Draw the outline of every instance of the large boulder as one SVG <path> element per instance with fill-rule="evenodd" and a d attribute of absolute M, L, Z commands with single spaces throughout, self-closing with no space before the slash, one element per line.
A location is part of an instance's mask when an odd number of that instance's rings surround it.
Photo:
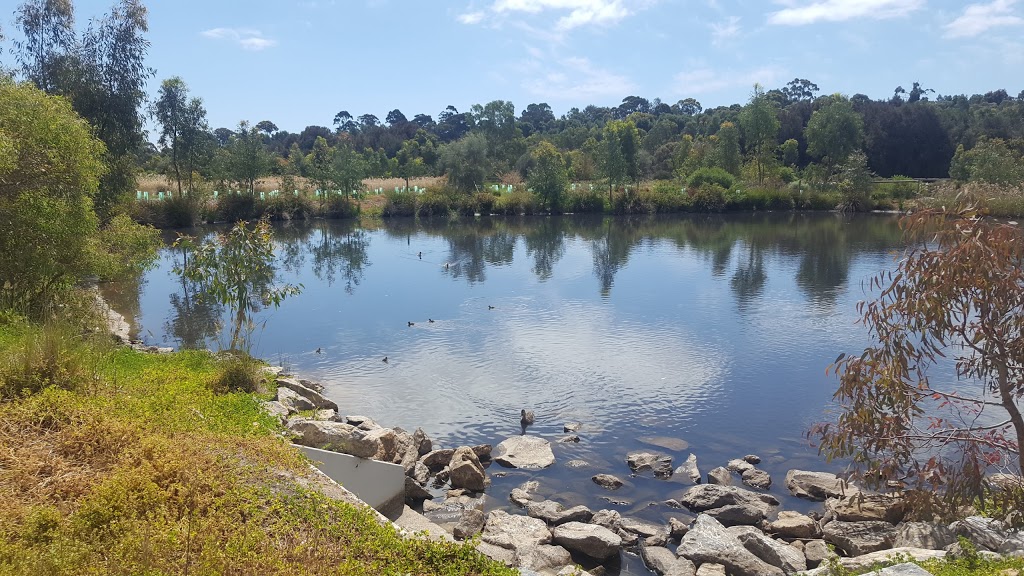
<path fill-rule="evenodd" d="M 727 576 L 726 567 L 720 564 L 709 562 L 707 563 L 701 564 L 696 572 L 695 576 Z"/>
<path fill-rule="evenodd" d="M 400 461 L 400 452 L 401 448 L 400 444 L 399 435 L 394 429 L 386 428 L 379 428 L 366 432 L 366 438 L 378 443 L 379 447 L 377 453 L 372 456 L 373 459 L 385 462 L 395 463 L 396 460 Z"/>
<path fill-rule="evenodd" d="M 570 522 L 553 528 L 551 534 L 556 543 L 573 552 L 577 552 L 589 557 L 599 560 L 605 560 L 618 554 L 622 544 L 621 538 L 610 530 L 601 526 L 576 522 Z"/>
<path fill-rule="evenodd" d="M 732 476 L 730 471 L 724 467 L 717 467 L 708 472 L 707 477 L 707 484 L 732 485 Z"/>
<path fill-rule="evenodd" d="M 790 511 L 780 511 L 776 520 L 770 523 L 769 530 L 772 533 L 785 538 L 811 539 L 819 537 L 821 532 L 819 525 L 815 520 L 801 513 Z"/>
<path fill-rule="evenodd" d="M 645 546 L 664 546 L 668 541 L 670 534 L 670 530 L 668 526 L 654 523 L 630 517 L 624 517 L 619 519 L 615 526 L 616 532 L 622 537 L 624 544 L 632 545 L 638 543 L 642 540 Z"/>
<path fill-rule="evenodd" d="M 723 507 L 706 510 L 705 513 L 713 517 L 726 526 L 746 525 L 751 526 L 758 525 L 765 520 L 767 513 L 763 508 L 753 506 L 735 505 L 722 506 Z"/>
<path fill-rule="evenodd" d="M 453 535 L 456 540 L 466 540 L 479 533 L 483 530 L 486 520 L 485 514 L 480 509 L 468 509 L 463 511 L 461 517 L 453 530 Z"/>
<path fill-rule="evenodd" d="M 952 523 L 948 526 L 956 536 L 964 536 L 980 549 L 997 551 L 1006 539 L 1007 535 L 1003 524 L 999 520 L 977 516 L 972 516 Z"/>
<path fill-rule="evenodd" d="M 787 472 L 785 482 L 787 487 L 792 494 L 799 497 L 817 501 L 823 501 L 829 498 L 843 497 L 857 491 L 857 489 L 834 474 L 819 472 L 797 470 L 793 469 Z"/>
<path fill-rule="evenodd" d="M 743 483 L 751 487 L 765 490 L 769 489 L 772 483 L 772 480 L 769 474 L 763 470 L 755 468 L 751 468 L 743 472 L 741 477 Z"/>
<path fill-rule="evenodd" d="M 308 411 L 316 409 L 315 405 L 306 398 L 299 394 L 287 388 L 282 387 L 277 390 L 275 401 L 284 407 L 285 411 L 290 414 L 302 411 Z"/>
<path fill-rule="evenodd" d="M 501 465 L 514 468 L 526 468 L 530 469 L 545 468 L 555 463 L 555 458 L 548 441 L 535 436 L 522 435 L 509 438 L 501 442 L 497 447 L 493 459 Z"/>
<path fill-rule="evenodd" d="M 835 520 L 823 526 L 823 539 L 849 556 L 858 556 L 872 552 L 893 548 L 897 533 L 896 527 L 884 521 L 866 521 L 850 522 Z"/>
<path fill-rule="evenodd" d="M 680 499 L 681 503 L 689 509 L 696 512 L 706 512 L 726 524 L 755 524 L 763 520 L 778 502 L 774 497 L 733 486 L 706 484 L 692 487 L 686 491 Z"/>
<path fill-rule="evenodd" d="M 530 502 L 526 503 L 526 509 L 529 516 L 543 520 L 551 525 L 558 525 L 570 522 L 589 522 L 593 516 L 593 512 L 585 506 L 580 505 L 567 509 L 559 503 L 549 500 L 538 502 Z"/>
<path fill-rule="evenodd" d="M 869 494 L 861 492 L 842 498 L 830 498 L 826 500 L 825 505 L 826 510 L 832 512 L 834 518 L 843 521 L 859 521 L 882 520 L 895 524 L 901 521 L 906 514 L 906 505 L 904 499 L 883 494 Z"/>
<path fill-rule="evenodd" d="M 679 558 L 671 551 L 665 547 L 657 546 L 640 546 L 640 552 L 641 558 L 646 566 L 660 576 L 695 576 L 696 569 L 692 561 L 685 558 Z"/>
<path fill-rule="evenodd" d="M 288 378 L 280 377 L 276 379 L 276 385 L 280 393 L 281 388 L 288 389 L 301 396 L 311 403 L 314 409 L 331 409 L 337 412 L 339 408 L 335 402 L 328 399 L 312 388 L 305 385 L 298 380 L 293 378 Z"/>
<path fill-rule="evenodd" d="M 737 537 L 746 549 L 765 562 L 783 570 L 787 574 L 792 574 L 807 569 L 806 559 L 802 551 L 787 544 L 770 538 L 757 529 L 749 526 L 736 526 L 727 529 L 727 531 Z"/>
<path fill-rule="evenodd" d="M 740 540 L 715 519 L 705 514 L 700 514 L 691 528 L 683 538 L 677 550 L 678 554 L 700 564 L 711 563 L 723 565 L 731 576 L 780 576 L 785 574 L 780 568 L 770 565 L 745 548 Z"/>
<path fill-rule="evenodd" d="M 452 488 L 464 488 L 476 492 L 480 492 L 484 490 L 487 484 L 487 476 L 479 459 L 471 447 L 461 447 L 456 449 L 449 463 L 449 477 Z"/>
<path fill-rule="evenodd" d="M 931 576 L 931 573 L 916 564 L 908 562 L 882 568 L 876 571 L 868 573 L 866 576 Z"/>
<path fill-rule="evenodd" d="M 809 568 L 814 568 L 818 566 L 823 562 L 837 555 L 832 551 L 824 540 L 817 539 L 805 542 L 803 551 Z"/>
<path fill-rule="evenodd" d="M 520 515 L 512 515 L 500 510 L 494 510 L 488 514 L 486 523 L 481 538 L 484 542 L 510 550 L 516 550 L 523 547 L 551 543 L 551 534 L 545 522 L 538 519 Z"/>
<path fill-rule="evenodd" d="M 421 457 L 420 460 L 426 467 L 432 471 L 440 470 L 449 464 L 455 451 L 454 449 L 438 449 L 429 452 Z"/>
<path fill-rule="evenodd" d="M 433 445 L 432 441 L 426 433 L 421 428 L 417 428 L 412 435 L 413 442 L 417 449 L 418 455 L 422 456 L 428 453 L 433 449 Z"/>
<path fill-rule="evenodd" d="M 534 571 L 539 574 L 546 574 L 565 566 L 573 564 L 570 552 L 561 546 L 544 544 L 522 547 L 515 552 L 515 564 L 521 568 Z"/>
<path fill-rule="evenodd" d="M 940 550 L 956 542 L 956 536 L 948 526 L 942 524 L 926 522 L 906 522 L 897 526 L 897 535 L 894 543 L 894 547 L 907 547 Z"/>
<path fill-rule="evenodd" d="M 338 422 L 330 422 L 301 419 L 291 419 L 289 423 L 289 430 L 296 435 L 295 443 L 306 446 L 334 451 L 364 458 L 374 458 L 382 448 L 379 439 L 369 438 L 366 432 L 350 425 Z"/>
<path fill-rule="evenodd" d="M 422 485 L 416 482 L 417 481 L 407 475 L 405 478 L 405 496 L 407 501 L 415 502 L 433 498 L 431 493 L 425 489 Z"/>
<path fill-rule="evenodd" d="M 364 415 L 349 415 L 344 418 L 344 422 L 365 431 L 371 431 L 382 427 L 371 418 Z"/>
<path fill-rule="evenodd" d="M 672 457 L 669 455 L 643 451 L 635 451 L 627 454 L 626 463 L 634 473 L 641 473 L 647 471 L 653 472 L 657 476 L 666 477 L 671 476 L 673 472 L 672 465 Z"/>
<path fill-rule="evenodd" d="M 948 554 L 944 551 L 931 550 L 912 548 L 894 548 L 887 550 L 877 551 L 853 558 L 840 558 L 839 562 L 843 569 L 852 572 L 862 571 L 873 566 L 885 563 L 892 563 L 895 558 L 903 561 L 908 558 L 917 561 L 921 561 L 945 558 Z M 806 572 L 806 576 L 825 576 L 836 573 L 826 563 L 813 570 Z"/>
<path fill-rule="evenodd" d="M 733 459 L 728 462 L 726 467 L 729 471 L 741 474 L 745 472 L 754 468 L 754 465 L 750 463 L 743 459 Z"/>
<path fill-rule="evenodd" d="M 605 509 L 603 509 L 596 512 L 592 517 L 590 522 L 596 525 L 604 527 L 610 530 L 616 530 L 618 523 L 621 519 L 621 515 L 618 511 Z"/>

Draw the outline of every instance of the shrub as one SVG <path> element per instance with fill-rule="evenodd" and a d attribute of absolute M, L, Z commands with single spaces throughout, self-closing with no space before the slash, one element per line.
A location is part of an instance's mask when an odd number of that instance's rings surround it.
<path fill-rule="evenodd" d="M 448 216 L 454 211 L 456 206 L 460 203 L 464 194 L 454 189 L 447 187 L 432 188 L 427 189 L 426 191 L 418 196 L 416 203 L 416 215 L 420 217 Z"/>
<path fill-rule="evenodd" d="M 511 215 L 529 215 L 537 212 L 540 203 L 534 194 L 524 190 L 515 190 L 515 191 L 498 196 L 495 201 L 493 208 L 494 214 Z"/>
<path fill-rule="evenodd" d="M 574 190 L 567 191 L 563 198 L 562 208 L 564 212 L 571 213 L 595 213 L 604 211 L 605 195 L 597 190 L 590 190 L 588 186 L 580 185 Z"/>
<path fill-rule="evenodd" d="M 324 217 L 333 219 L 350 218 L 358 216 L 359 212 L 359 206 L 346 195 L 338 194 L 331 194 L 324 206 Z"/>
<path fill-rule="evenodd" d="M 74 390 L 98 377 L 96 367 L 96 348 L 90 347 L 81 334 L 68 326 L 47 325 L 37 334 L 32 332 L 4 358 L 0 359 L 0 399 L 10 399 L 35 394 L 46 388 L 52 387 L 68 390 Z"/>
<path fill-rule="evenodd" d="M 720 212 L 725 208 L 726 204 L 725 194 L 727 190 L 716 184 L 706 184 L 693 191 L 691 187 L 691 205 L 695 211 L 704 212 Z"/>
<path fill-rule="evenodd" d="M 787 190 L 764 188 L 750 188 L 728 195 L 729 208 L 740 210 L 790 210 L 794 208 L 794 202 L 792 194 Z"/>
<path fill-rule="evenodd" d="M 308 219 L 313 212 L 313 207 L 307 198 L 302 195 L 296 196 L 292 193 L 284 193 L 268 198 L 261 206 L 263 215 L 271 220 L 280 221 L 303 220 Z"/>
<path fill-rule="evenodd" d="M 384 193 L 384 201 L 381 214 L 383 216 L 414 216 L 416 212 L 417 193 L 403 190 L 399 191 L 390 190 Z"/>
<path fill-rule="evenodd" d="M 214 379 L 210 381 L 210 388 L 216 394 L 224 394 L 236 392 L 253 393 L 263 393 L 264 378 L 257 362 L 245 354 L 227 354 L 220 366 L 217 374 Z"/>
<path fill-rule="evenodd" d="M 494 205 L 497 199 L 495 195 L 489 192 L 481 192 L 473 195 L 473 202 L 475 206 L 475 210 L 482 215 L 489 215 L 493 213 Z"/>
<path fill-rule="evenodd" d="M 705 167 L 697 170 L 689 177 L 688 186 L 692 188 L 700 188 L 705 185 L 710 184 L 716 185 L 725 190 L 732 188 L 735 182 L 735 177 L 731 174 L 723 169 L 716 167 Z"/>
<path fill-rule="evenodd" d="M 219 196 L 217 200 L 216 215 L 216 220 L 231 223 L 247 220 L 251 220 L 257 216 L 257 209 L 255 197 L 247 193 L 226 193 Z"/>

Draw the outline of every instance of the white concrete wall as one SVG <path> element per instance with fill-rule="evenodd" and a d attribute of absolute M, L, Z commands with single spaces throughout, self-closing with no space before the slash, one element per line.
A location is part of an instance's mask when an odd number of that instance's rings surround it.
<path fill-rule="evenodd" d="M 404 504 L 405 478 L 404 470 L 402 466 L 309 447 L 294 445 L 313 461 L 315 466 L 336 482 L 354 494 L 360 499 L 392 520 L 400 515 Z"/>

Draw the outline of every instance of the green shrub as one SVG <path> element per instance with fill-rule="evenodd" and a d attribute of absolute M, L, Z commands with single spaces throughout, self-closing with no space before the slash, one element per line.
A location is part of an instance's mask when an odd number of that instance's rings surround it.
<path fill-rule="evenodd" d="M 524 214 L 528 215 L 537 213 L 540 205 L 539 199 L 533 194 L 524 190 L 514 190 L 513 192 L 503 194 L 497 197 L 494 203 L 493 209 L 493 213 L 504 215 L 520 215 Z"/>
<path fill-rule="evenodd" d="M 231 223 L 251 220 L 257 217 L 258 213 L 255 196 L 247 193 L 236 193 L 230 192 L 219 195 L 217 201 L 216 216 L 216 220 Z"/>
<path fill-rule="evenodd" d="M 797 209 L 805 210 L 824 211 L 835 210 L 842 200 L 840 195 L 836 192 L 814 191 L 806 191 L 802 194 L 794 197 Z"/>
<path fill-rule="evenodd" d="M 457 209 L 456 208 L 461 201 L 464 194 L 454 189 L 446 187 L 440 187 L 436 188 L 429 188 L 417 197 L 416 206 L 416 215 L 420 217 L 448 216 Z"/>
<path fill-rule="evenodd" d="M 475 210 L 482 215 L 489 215 L 493 213 L 494 205 L 497 199 L 495 195 L 489 192 L 481 192 L 473 195 L 473 202 L 475 205 Z"/>
<path fill-rule="evenodd" d="M 705 167 L 697 170 L 689 177 L 688 186 L 692 188 L 700 188 L 709 184 L 714 184 L 725 190 L 732 188 L 735 183 L 735 177 L 724 169 L 716 167 Z"/>
<path fill-rule="evenodd" d="M 48 325 L 37 333 L 32 333 L 0 359 L 0 399 L 10 399 L 32 395 L 51 387 L 67 390 L 74 390 L 95 380 L 97 373 L 98 349 L 85 340 L 81 334 L 67 325 Z"/>
<path fill-rule="evenodd" d="M 655 212 L 655 205 L 653 201 L 653 194 L 649 192 L 643 192 L 635 190 L 628 190 L 623 193 L 614 196 L 612 207 L 613 214 L 648 214 Z"/>
<path fill-rule="evenodd" d="M 569 189 L 563 197 L 562 204 L 563 211 L 569 213 L 598 213 L 604 211 L 605 201 L 605 195 L 598 190 L 590 190 L 589 186 L 579 185 L 575 190 Z"/>
<path fill-rule="evenodd" d="M 264 393 L 264 379 L 259 365 L 256 361 L 244 354 L 228 354 L 221 364 L 218 373 L 210 383 L 211 390 L 216 394 L 224 394 L 236 392 L 253 393 Z"/>
<path fill-rule="evenodd" d="M 707 184 L 695 189 L 691 188 L 691 204 L 694 210 L 700 212 L 720 212 L 726 207 L 725 189 L 717 184 Z"/>
<path fill-rule="evenodd" d="M 273 196 L 260 203 L 260 210 L 263 216 L 275 221 L 281 221 L 304 220 L 309 219 L 313 212 L 313 207 L 306 197 L 302 195 L 296 196 L 290 193 Z"/>
<path fill-rule="evenodd" d="M 417 193 L 403 190 L 399 191 L 390 190 L 384 193 L 385 199 L 382 209 L 381 216 L 414 216 L 416 212 Z"/>
<path fill-rule="evenodd" d="M 790 210 L 794 208 L 794 200 L 792 195 L 787 189 L 753 188 L 743 190 L 728 194 L 728 208 L 736 210 Z"/>
<path fill-rule="evenodd" d="M 358 204 L 345 195 L 337 194 L 331 194 L 324 206 L 324 217 L 334 219 L 353 218 L 359 215 L 359 208 Z"/>

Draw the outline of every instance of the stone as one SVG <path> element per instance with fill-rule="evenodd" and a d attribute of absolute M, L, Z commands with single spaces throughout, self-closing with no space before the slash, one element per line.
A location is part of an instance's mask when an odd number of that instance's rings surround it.
<path fill-rule="evenodd" d="M 412 435 L 413 441 L 417 449 L 418 455 L 422 456 L 428 453 L 432 450 L 433 443 L 429 436 L 424 432 L 422 428 L 417 428 Z"/>
<path fill-rule="evenodd" d="M 277 394 L 275 399 L 277 403 L 281 404 L 289 414 L 305 411 L 313 410 L 316 408 L 314 404 L 304 397 L 288 388 L 281 388 L 277 389 Z"/>
<path fill-rule="evenodd" d="M 330 421 L 337 421 L 337 412 L 332 409 L 319 409 L 314 412 L 313 419 L 317 420 Z"/>
<path fill-rule="evenodd" d="M 522 435 L 509 438 L 501 442 L 497 447 L 497 453 L 494 457 L 495 461 L 504 466 L 514 468 L 545 468 L 555 463 L 555 458 L 548 441 L 535 436 Z"/>
<path fill-rule="evenodd" d="M 289 430 L 298 435 L 294 443 L 306 446 L 334 451 L 364 458 L 372 458 L 381 450 L 380 441 L 368 437 L 366 432 L 347 424 L 336 422 L 315 421 L 302 419 L 294 419 L 289 421 Z"/>
<path fill-rule="evenodd" d="M 275 400 L 273 401 L 261 401 L 261 405 L 264 411 L 272 416 L 277 416 L 280 422 L 284 422 L 291 413 L 289 409 L 280 402 Z"/>
<path fill-rule="evenodd" d="M 737 537 L 746 549 L 765 562 L 780 569 L 787 574 L 807 570 L 806 559 L 803 552 L 784 543 L 775 540 L 767 536 L 757 529 L 749 526 L 737 526 L 726 529 L 727 531 Z"/>
<path fill-rule="evenodd" d="M 897 526 L 897 535 L 894 543 L 894 547 L 908 547 L 941 550 L 956 542 L 956 536 L 949 527 L 941 524 L 925 522 L 906 522 Z"/>
<path fill-rule="evenodd" d="M 412 478 L 421 485 L 425 485 L 429 479 L 430 475 L 429 469 L 421 462 L 417 461 L 410 469 L 406 471 L 407 476 Z"/>
<path fill-rule="evenodd" d="M 1018 475 L 1006 473 L 995 473 L 986 478 L 989 487 L 994 491 L 1004 491 L 1024 488 L 1024 478 Z"/>
<path fill-rule="evenodd" d="M 770 495 L 753 492 L 739 487 L 708 484 L 691 487 L 686 491 L 680 500 L 688 509 L 697 512 L 707 512 L 714 516 L 728 519 L 728 523 L 735 524 L 755 524 L 764 519 L 774 506 L 778 505 L 778 501 Z"/>
<path fill-rule="evenodd" d="M 772 479 L 768 473 L 762 470 L 755 468 L 751 468 L 742 473 L 742 483 L 751 487 L 765 490 L 769 489 L 772 483 Z"/>
<path fill-rule="evenodd" d="M 337 412 L 339 408 L 335 402 L 326 398 L 317 391 L 304 385 L 294 378 L 284 378 L 280 377 L 276 379 L 276 385 L 280 394 L 280 388 L 288 389 L 307 400 L 313 407 L 308 409 L 331 409 Z"/>
<path fill-rule="evenodd" d="M 732 485 L 732 476 L 730 471 L 724 467 L 717 467 L 708 472 L 707 477 L 707 484 Z"/>
<path fill-rule="evenodd" d="M 727 576 L 726 567 L 723 565 L 709 562 L 701 565 L 696 571 L 695 576 Z"/>
<path fill-rule="evenodd" d="M 895 559 L 902 561 L 909 559 L 916 561 L 921 561 L 946 558 L 947 554 L 943 551 L 929 550 L 913 548 L 894 548 L 889 550 L 877 551 L 853 558 L 840 558 L 839 562 L 843 569 L 856 573 L 880 564 L 891 563 Z M 826 563 L 804 573 L 808 576 L 826 576 L 834 573 Z"/>
<path fill-rule="evenodd" d="M 551 543 L 551 535 L 545 522 L 538 519 L 520 515 L 512 515 L 500 510 L 494 510 L 488 514 L 486 524 L 481 536 L 482 541 L 493 545 L 512 550 L 527 546 Z"/>
<path fill-rule="evenodd" d="M 808 516 L 797 512 L 789 511 L 780 511 L 776 520 L 770 523 L 769 528 L 770 532 L 781 537 L 788 538 L 793 538 L 810 539 L 820 537 L 821 532 L 818 523 Z"/>
<path fill-rule="evenodd" d="M 674 475 L 686 479 L 693 484 L 700 484 L 702 477 L 698 468 L 696 455 L 691 453 L 688 457 L 687 460 L 674 471 Z"/>
<path fill-rule="evenodd" d="M 823 540 L 818 539 L 805 542 L 803 551 L 809 568 L 815 568 L 823 562 L 837 555 L 827 546 L 829 545 Z"/>
<path fill-rule="evenodd" d="M 582 423 L 578 422 L 568 422 L 563 425 L 563 432 L 568 433 L 578 432 L 582 427 Z"/>
<path fill-rule="evenodd" d="M 586 507 L 581 505 L 567 509 L 559 503 L 550 500 L 546 500 L 541 502 L 530 502 L 526 504 L 527 514 L 532 517 L 541 519 L 551 525 L 558 525 L 570 522 L 589 522 L 593 516 L 593 512 Z"/>
<path fill-rule="evenodd" d="M 515 488 L 510 492 L 509 499 L 513 504 L 515 504 L 521 508 L 525 508 L 530 503 L 534 500 L 533 496 L 528 492 L 520 488 Z"/>
<path fill-rule="evenodd" d="M 299 379 L 298 382 L 305 387 L 321 393 L 323 392 L 325 388 L 323 384 L 306 379 Z"/>
<path fill-rule="evenodd" d="M 849 556 L 859 556 L 871 552 L 892 548 L 897 534 L 895 526 L 883 521 L 863 521 L 851 522 L 834 520 L 823 526 L 823 539 Z"/>
<path fill-rule="evenodd" d="M 563 568 L 556 573 L 556 576 L 592 576 L 590 573 L 574 565 L 572 566 L 567 566 Z"/>
<path fill-rule="evenodd" d="M 616 528 L 618 523 L 621 518 L 621 514 L 618 511 L 603 509 L 596 512 L 591 519 L 591 523 L 611 530 Z"/>
<path fill-rule="evenodd" d="M 572 469 L 576 469 L 585 468 L 590 466 L 590 464 L 584 460 L 578 459 L 574 459 L 566 462 L 565 467 Z"/>
<path fill-rule="evenodd" d="M 463 512 L 459 521 L 455 526 L 453 530 L 453 535 L 456 540 L 465 540 L 470 538 L 477 534 L 481 533 L 484 528 L 486 520 L 486 516 L 481 510 L 475 509 L 468 509 Z"/>
<path fill-rule="evenodd" d="M 667 477 L 672 475 L 672 456 L 643 451 L 636 451 L 628 453 L 626 460 L 627 464 L 633 472 L 638 473 L 649 471 L 653 472 L 657 476 Z"/>
<path fill-rule="evenodd" d="M 371 431 L 382 427 L 369 417 L 361 415 L 350 415 L 345 417 L 344 422 L 365 431 Z"/>
<path fill-rule="evenodd" d="M 616 534 L 610 530 L 601 526 L 576 522 L 570 522 L 553 528 L 551 534 L 553 541 L 572 552 L 577 552 L 597 560 L 606 560 L 618 554 L 622 544 L 622 539 Z"/>
<path fill-rule="evenodd" d="M 621 517 L 615 525 L 618 529 L 636 534 L 643 537 L 649 537 L 663 534 L 667 536 L 669 531 L 665 525 L 661 525 L 639 519 L 627 517 Z"/>
<path fill-rule="evenodd" d="M 1010 533 L 996 551 L 997 553 L 1003 556 L 1024 557 L 1024 534 L 1018 533 Z"/>
<path fill-rule="evenodd" d="M 677 554 L 702 565 L 708 563 L 722 564 L 730 576 L 779 576 L 784 574 L 782 570 L 765 562 L 745 548 L 740 540 L 715 519 L 705 514 L 700 514 L 691 528 L 684 537 L 677 550 Z"/>
<path fill-rule="evenodd" d="M 750 464 L 756 465 L 760 463 L 762 459 L 756 455 L 751 454 L 743 457 L 742 459 L 746 462 Z"/>
<path fill-rule="evenodd" d="M 696 571 L 694 564 L 690 560 L 683 558 L 677 558 L 675 554 L 666 548 L 658 546 L 642 546 L 640 549 L 640 555 L 645 565 L 649 569 L 661 576 L 694 576 Z"/>
<path fill-rule="evenodd" d="M 512 550 L 493 545 L 483 541 L 479 541 L 475 546 L 478 551 L 491 559 L 501 563 L 508 567 L 513 567 L 516 563 L 516 555 Z"/>
<path fill-rule="evenodd" d="M 917 565 L 912 563 L 903 563 L 883 568 L 873 572 L 867 573 L 867 576 L 931 576 L 931 573 Z"/>
<path fill-rule="evenodd" d="M 855 487 L 833 474 L 821 472 L 803 471 L 794 469 L 787 472 L 785 483 L 790 492 L 795 496 L 817 501 L 823 501 L 829 498 L 842 497 L 858 491 Z"/>
<path fill-rule="evenodd" d="M 481 463 L 473 449 L 469 447 L 461 447 L 456 449 L 449 464 L 449 476 L 452 487 L 457 488 L 464 488 L 478 492 L 483 491 L 488 483 L 488 479 Z"/>
<path fill-rule="evenodd" d="M 379 446 L 377 453 L 371 457 L 380 461 L 396 463 L 400 460 L 402 449 L 402 445 L 399 432 L 393 429 L 387 428 L 376 428 L 366 432 L 366 438 L 378 442 Z"/>
<path fill-rule="evenodd" d="M 592 481 L 603 488 L 610 490 L 616 490 L 620 488 L 624 485 L 623 481 L 613 475 L 605 474 L 598 474 L 592 477 Z"/>
<path fill-rule="evenodd" d="M 669 519 L 670 538 L 679 539 L 686 534 L 689 529 L 689 524 L 677 518 L 673 517 Z"/>
<path fill-rule="evenodd" d="M 488 444 L 480 444 L 472 447 L 473 452 L 481 461 L 485 461 L 491 459 L 492 451 L 492 445 Z"/>
<path fill-rule="evenodd" d="M 764 509 L 756 507 L 737 505 L 729 505 L 721 507 L 707 510 L 704 512 L 713 517 L 725 526 L 746 525 L 753 526 L 759 524 L 766 519 L 767 514 Z"/>
<path fill-rule="evenodd" d="M 407 476 L 405 478 L 405 496 L 406 500 L 415 502 L 430 499 L 432 498 L 432 494 L 412 478 Z"/>
<path fill-rule="evenodd" d="M 572 564 L 572 559 L 569 551 L 560 546 L 545 544 L 524 547 L 516 551 L 516 564 L 520 567 L 540 573 L 549 573 L 556 569 Z"/>
<path fill-rule="evenodd" d="M 895 524 L 901 521 L 906 514 L 906 504 L 902 498 L 896 498 L 882 494 L 869 494 L 858 492 L 844 498 L 830 498 L 826 500 L 825 505 L 826 512 L 831 512 L 836 519 L 844 521 L 859 521 L 882 520 Z"/>
<path fill-rule="evenodd" d="M 574 434 L 570 434 L 559 439 L 558 442 L 561 443 L 580 443 L 580 437 Z"/>
<path fill-rule="evenodd" d="M 455 451 L 454 449 L 437 449 L 429 452 L 421 457 L 420 461 L 431 470 L 438 470 L 448 465 Z"/>
<path fill-rule="evenodd" d="M 686 451 L 689 447 L 689 443 L 682 439 L 662 436 L 650 436 L 646 437 L 641 437 L 637 439 L 642 443 L 665 449 L 670 451 L 679 452 Z"/>
<path fill-rule="evenodd" d="M 741 474 L 746 471 L 755 468 L 752 464 L 741 459 L 733 459 L 727 463 L 726 467 L 729 471 Z"/>
<path fill-rule="evenodd" d="M 1002 523 L 994 519 L 977 516 L 971 516 L 948 525 L 956 536 L 964 536 L 980 549 L 996 551 L 1007 537 Z"/>

